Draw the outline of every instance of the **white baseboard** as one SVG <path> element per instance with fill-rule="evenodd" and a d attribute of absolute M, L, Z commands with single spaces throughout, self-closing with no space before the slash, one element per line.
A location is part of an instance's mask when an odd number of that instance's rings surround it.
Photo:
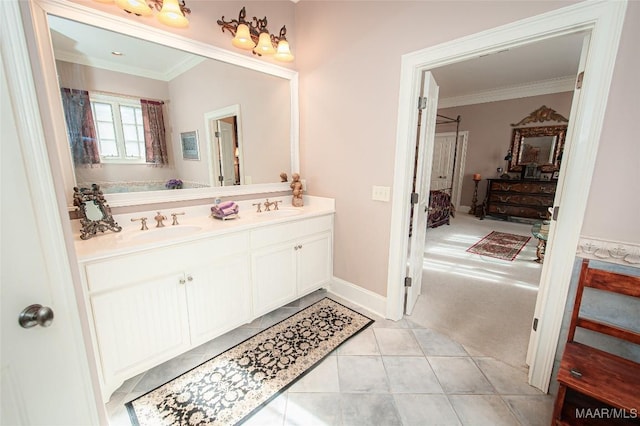
<path fill-rule="evenodd" d="M 331 283 L 328 287 L 327 290 L 331 293 L 372 312 L 385 319 L 386 313 L 386 298 L 378 294 L 341 279 L 334 276 Z"/>

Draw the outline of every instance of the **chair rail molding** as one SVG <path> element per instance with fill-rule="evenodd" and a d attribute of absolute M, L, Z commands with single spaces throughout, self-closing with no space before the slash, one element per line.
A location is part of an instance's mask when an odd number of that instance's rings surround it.
<path fill-rule="evenodd" d="M 579 243 L 576 252 L 577 257 L 600 260 L 618 264 L 640 268 L 640 244 L 634 244 L 585 236 L 580 236 Z"/>

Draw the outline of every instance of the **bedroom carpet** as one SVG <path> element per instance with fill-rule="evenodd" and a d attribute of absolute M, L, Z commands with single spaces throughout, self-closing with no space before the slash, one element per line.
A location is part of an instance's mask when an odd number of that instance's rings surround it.
<path fill-rule="evenodd" d="M 528 236 L 532 225 L 487 219 L 479 220 L 472 216 L 461 214 L 452 219 L 450 225 L 427 230 L 422 287 L 422 292 L 412 315 L 406 319 L 424 327 L 429 327 L 442 332 L 462 344 L 470 351 L 495 358 L 518 368 L 527 369 L 525 361 L 542 265 L 535 262 L 535 239 L 531 239 L 512 262 L 470 253 L 466 250 L 493 230 Z"/>

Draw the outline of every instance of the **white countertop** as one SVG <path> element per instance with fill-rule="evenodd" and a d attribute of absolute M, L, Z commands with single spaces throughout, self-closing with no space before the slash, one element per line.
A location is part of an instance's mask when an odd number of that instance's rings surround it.
<path fill-rule="evenodd" d="M 291 207 L 291 197 L 275 197 L 269 201 L 283 200 L 278 209 L 284 213 L 271 214 L 267 212 L 257 213 L 254 203 L 264 203 L 265 198 L 237 202 L 239 209 L 238 219 L 222 220 L 210 217 L 212 204 L 182 208 L 161 210 L 161 214 L 167 217 L 164 228 L 156 228 L 156 222 L 153 218 L 157 215 L 157 210 L 127 214 L 114 215 L 114 220 L 123 228 L 121 232 L 106 231 L 98 234 L 87 240 L 80 240 L 80 225 L 78 220 L 73 221 L 76 254 L 80 262 L 88 261 L 202 239 L 255 228 L 267 225 L 287 222 L 335 213 L 335 203 L 334 199 L 304 195 L 304 207 Z M 147 217 L 148 230 L 142 231 L 140 222 L 132 222 L 131 218 Z M 179 225 L 171 225 L 172 221 L 171 213 L 182 213 L 186 214 L 178 216 Z"/>

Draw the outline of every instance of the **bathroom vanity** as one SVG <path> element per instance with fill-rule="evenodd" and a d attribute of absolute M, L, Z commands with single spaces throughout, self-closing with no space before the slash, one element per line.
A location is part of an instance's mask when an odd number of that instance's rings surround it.
<path fill-rule="evenodd" d="M 180 224 L 172 226 L 169 221 L 163 229 L 150 226 L 146 231 L 140 230 L 140 223 L 130 220 L 141 216 L 153 217 L 157 212 L 138 213 L 113 217 L 124 229 L 119 233 L 107 233 L 85 241 L 77 240 L 76 247 L 82 278 L 84 296 L 101 383 L 103 399 L 107 401 L 112 393 L 127 379 L 328 284 L 332 278 L 334 201 L 330 199 L 305 196 L 305 207 L 299 208 L 283 205 L 275 211 L 257 213 L 252 205 L 265 199 L 240 202 L 240 214 L 238 219 L 223 221 L 209 217 L 209 205 L 181 209 Z"/>

